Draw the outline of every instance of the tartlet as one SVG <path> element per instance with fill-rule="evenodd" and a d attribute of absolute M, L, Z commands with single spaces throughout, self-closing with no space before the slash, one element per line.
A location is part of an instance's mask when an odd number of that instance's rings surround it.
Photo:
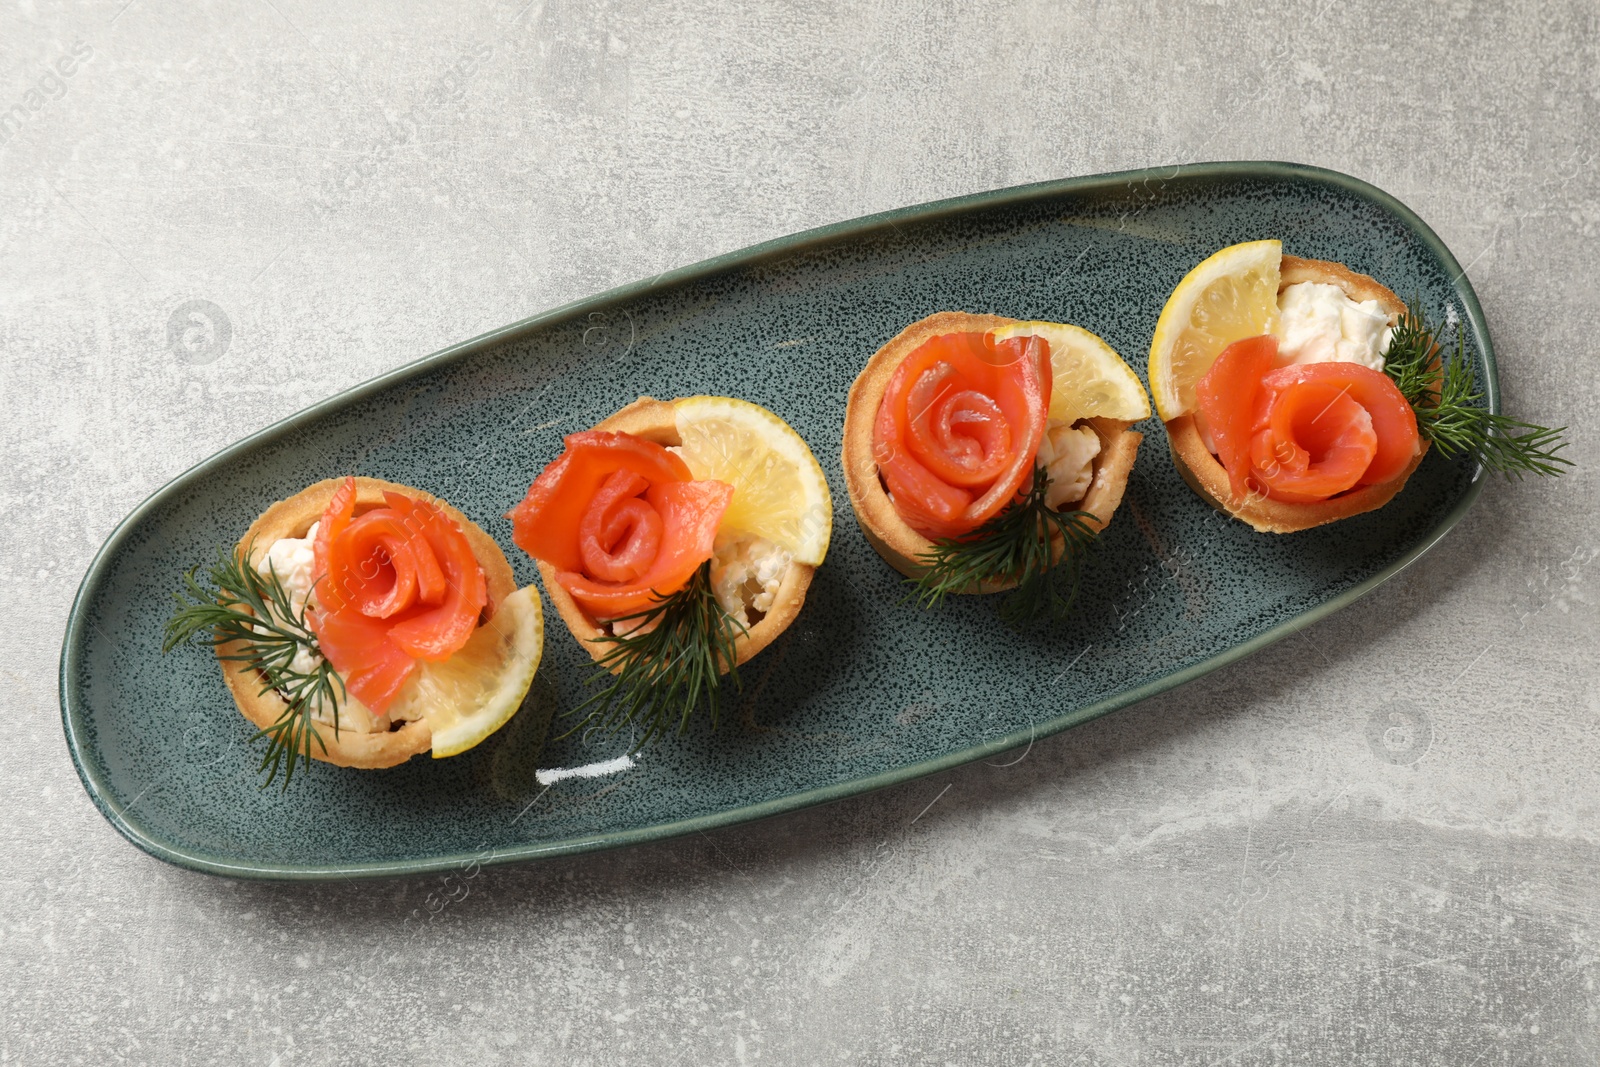
<path fill-rule="evenodd" d="M 868 542 L 899 572 L 914 579 L 928 570 L 924 560 L 935 548 L 933 539 L 914 528 L 900 513 L 883 480 L 874 451 L 874 425 L 893 376 L 907 358 L 925 344 L 944 335 L 982 333 L 1023 325 L 1022 321 L 991 315 L 949 311 L 936 313 L 906 327 L 876 351 L 854 381 L 848 394 L 842 446 L 842 463 L 851 504 Z M 1137 420 L 1093 417 L 1078 422 L 1092 430 L 1100 442 L 1087 492 L 1071 507 L 1088 514 L 1087 524 L 1097 532 L 1110 524 L 1123 498 L 1143 434 L 1131 429 Z M 971 585 L 957 592 L 989 593 L 1013 589 L 1018 582 L 1012 577 Z M 1057 559 L 1065 547 L 1058 534 L 1052 541 Z"/>
<path fill-rule="evenodd" d="M 1409 463 L 1394 476 L 1378 484 L 1359 485 L 1322 500 L 1297 502 L 1273 498 L 1255 484 L 1242 493 L 1235 492 L 1226 467 L 1208 446 L 1193 413 L 1187 413 L 1164 421 L 1174 465 L 1187 484 L 1213 507 L 1252 526 L 1257 532 L 1295 533 L 1378 509 L 1394 499 L 1421 463 L 1428 449 L 1428 439 L 1421 437 Z M 1291 286 L 1308 282 L 1335 286 L 1352 302 L 1375 301 L 1387 318 L 1388 327 L 1395 327 L 1406 312 L 1406 305 L 1391 290 L 1372 277 L 1354 271 L 1340 263 L 1283 254 L 1281 258 L 1278 291 L 1280 296 Z"/>
<path fill-rule="evenodd" d="M 736 621 L 732 662 L 717 658 L 723 674 L 765 649 L 796 620 L 831 533 L 831 506 L 825 479 L 810 450 L 788 424 L 766 409 L 733 398 L 696 396 L 666 402 L 645 395 L 583 432 L 565 437 L 565 451 L 536 478 L 524 501 L 510 512 L 517 544 L 536 560 L 546 591 L 569 630 L 593 659 L 621 675 L 629 659 L 615 655 L 618 640 L 647 625 L 641 618 L 683 587 L 709 560 L 711 585 L 723 610 Z M 697 502 L 681 505 L 697 516 L 692 537 L 676 525 L 639 558 L 639 572 L 601 572 L 578 560 L 585 543 L 579 516 L 588 516 L 597 531 L 605 523 L 607 546 L 594 541 L 593 552 L 633 551 L 634 519 L 614 519 L 613 508 L 678 515 L 655 495 L 664 487 L 686 491 L 686 487 L 716 491 L 694 494 Z M 774 517 L 770 526 L 750 509 L 787 486 L 812 505 L 799 519 Z M 617 464 L 649 473 L 618 496 L 600 488 L 602 480 L 621 474 Z M 734 585 L 722 580 L 745 565 L 745 551 L 761 553 L 760 573 Z M 648 571 L 661 580 L 647 580 L 643 569 L 670 555 L 679 563 L 671 573 Z M 740 508 L 745 526 L 726 522 Z M 781 511 L 793 500 L 768 501 Z"/>
<path fill-rule="evenodd" d="M 816 566 L 791 559 L 785 568 L 770 610 L 759 619 L 737 633 L 734 640 L 736 652 L 735 665 L 742 664 L 767 647 L 791 625 L 803 606 Z M 624 433 L 670 448 L 682 446 L 673 403 L 643 396 L 593 426 L 594 430 Z M 597 662 L 605 655 L 609 647 L 604 638 L 612 636 L 612 628 L 586 611 L 558 580 L 558 569 L 540 559 L 537 564 L 547 594 L 571 633 Z M 620 665 L 613 665 L 613 671 L 620 671 Z"/>
<path fill-rule="evenodd" d="M 387 729 L 359 730 L 354 707 L 342 703 L 338 731 L 326 724 L 319 728 L 320 743 L 310 745 L 311 757 L 337 766 L 370 769 L 392 767 L 432 748 L 432 729 L 425 719 L 395 722 Z M 479 626 L 488 622 L 505 599 L 518 590 L 509 563 L 497 543 L 467 517 L 446 502 L 416 488 L 365 477 L 356 477 L 356 515 L 384 506 L 386 491 L 437 506 L 455 523 L 465 537 L 483 573 L 488 600 L 479 618 Z M 320 481 L 271 506 L 254 521 L 238 543 L 238 553 L 253 552 L 250 561 L 253 565 L 273 543 L 285 538 L 303 538 L 319 520 L 346 478 Z M 245 643 L 238 640 L 217 646 L 224 680 L 243 716 L 262 731 L 279 721 L 289 706 L 277 690 L 263 689 L 261 676 L 239 660 L 224 658 L 244 653 Z"/>

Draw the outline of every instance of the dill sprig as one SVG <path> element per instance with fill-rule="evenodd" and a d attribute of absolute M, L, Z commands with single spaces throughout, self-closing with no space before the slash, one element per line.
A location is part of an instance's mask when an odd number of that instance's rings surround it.
<path fill-rule="evenodd" d="M 970 590 L 986 583 L 1016 581 L 1016 588 L 999 609 L 1003 620 L 1018 629 L 1045 613 L 1054 622 L 1065 618 L 1076 598 L 1080 584 L 1084 558 L 1095 541 L 1094 516 L 1080 511 L 1056 512 L 1044 503 L 1049 483 L 1048 471 L 1041 465 L 1035 470 L 1030 491 L 964 537 L 936 540 L 932 551 L 919 559 L 927 568 L 919 577 L 906 579 L 913 587 L 912 597 L 924 608 L 935 608 L 950 594 Z M 1063 548 L 1057 559 L 1053 541 L 1059 537 Z"/>
<path fill-rule="evenodd" d="M 567 714 L 583 716 L 563 737 L 585 727 L 615 731 L 626 724 L 643 728 L 631 751 L 638 751 L 675 722 L 682 734 L 695 710 L 704 702 L 713 728 L 717 727 L 723 672 L 736 688 L 740 686 L 736 665 L 735 639 L 747 629 L 723 609 L 713 593 L 707 561 L 682 589 L 658 598 L 649 609 L 614 621 L 638 623 L 623 636 L 604 636 L 594 640 L 613 646 L 598 661 L 602 669 L 585 681 L 587 685 L 609 682 Z"/>
<path fill-rule="evenodd" d="M 260 693 L 276 689 L 287 705 L 275 723 L 259 730 L 249 740 L 267 739 L 268 744 L 259 769 L 267 772 L 263 788 L 283 772 L 282 787 L 286 790 L 299 762 L 310 762 L 312 741 L 327 751 L 312 714 L 321 706 L 332 710 L 335 733 L 338 737 L 338 700 L 344 695 L 343 681 L 321 654 L 310 673 L 296 669 L 292 663 L 300 647 L 318 648 L 316 638 L 306 619 L 304 605 L 297 611 L 274 566 L 264 576 L 249 563 L 249 546 L 241 554 L 222 548 L 202 578 L 196 579 L 197 567 L 183 575 L 183 589 L 174 595 L 178 607 L 165 626 L 162 654 L 188 643 L 213 647 L 220 659 L 240 662 L 264 680 Z M 220 646 L 235 643 L 243 650 L 224 654 Z"/>
<path fill-rule="evenodd" d="M 1485 469 L 1520 479 L 1526 473 L 1555 477 L 1574 464 L 1559 452 L 1567 444 L 1562 438 L 1565 428 L 1546 428 L 1487 410 L 1472 367 L 1466 356 L 1464 330 L 1455 330 L 1454 349 L 1446 360 L 1437 355 L 1444 350 L 1440 331 L 1428 323 L 1419 301 L 1412 302 L 1395 327 L 1385 357 L 1385 370 L 1416 413 L 1419 431 L 1446 459 L 1468 454 Z"/>

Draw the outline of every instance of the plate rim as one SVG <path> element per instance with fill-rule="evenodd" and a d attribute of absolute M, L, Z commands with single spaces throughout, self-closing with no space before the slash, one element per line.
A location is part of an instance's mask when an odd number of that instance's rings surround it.
<path fill-rule="evenodd" d="M 337 409 L 483 350 L 665 287 L 698 280 L 845 237 L 864 237 L 884 228 L 1063 195 L 1180 179 L 1299 179 L 1332 186 L 1378 204 L 1406 224 L 1454 277 L 1451 283 L 1485 364 L 1483 388 L 1489 411 L 1501 410 L 1494 347 L 1477 297 L 1464 269 L 1431 227 L 1399 199 L 1362 179 L 1331 169 L 1284 161 L 1246 160 L 1175 164 L 1048 180 L 969 194 L 879 212 L 794 233 L 663 272 L 543 311 L 424 356 L 346 389 L 248 435 L 180 473 L 150 494 L 112 529 L 88 566 L 68 613 L 58 671 L 58 695 L 66 743 L 81 783 L 99 812 L 126 839 L 146 853 L 177 866 L 209 874 L 263 880 L 306 881 L 415 875 L 606 850 L 746 823 L 860 795 L 945 771 L 1064 731 L 1192 681 L 1243 658 L 1346 607 L 1401 572 L 1445 537 L 1478 499 L 1487 477 L 1479 466 L 1459 501 L 1419 542 L 1381 570 L 1335 596 L 1214 655 L 1072 711 L 954 752 L 855 778 L 685 819 L 564 838 L 556 841 L 401 860 L 377 860 L 346 864 L 258 863 L 181 847 L 163 840 L 112 800 L 107 785 L 83 759 L 76 678 L 81 677 L 88 605 L 107 577 L 110 560 L 141 521 L 171 494 L 240 455 L 277 440 Z"/>

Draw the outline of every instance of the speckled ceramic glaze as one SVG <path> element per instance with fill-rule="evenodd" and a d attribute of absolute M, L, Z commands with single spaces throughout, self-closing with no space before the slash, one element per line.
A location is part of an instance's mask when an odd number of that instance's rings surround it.
<path fill-rule="evenodd" d="M 1340 174 L 1281 163 L 1188 166 L 1045 183 L 893 212 L 772 242 L 544 314 L 442 352 L 319 405 L 233 446 L 164 487 L 114 531 L 86 575 L 65 634 L 60 681 L 65 735 L 90 796 L 121 833 L 156 856 L 197 869 L 242 876 L 308 878 L 419 871 L 604 848 L 770 815 L 934 772 L 1086 721 L 1216 668 L 1354 600 L 1416 557 L 1456 522 L 1478 493 L 1473 467 L 1430 456 L 1399 497 L 1380 511 L 1297 535 L 1265 536 L 1217 514 L 1180 481 L 1153 419 L 1124 503 L 1094 558 L 1075 618 L 1059 628 L 1016 634 L 998 624 L 993 597 L 956 598 L 932 614 L 904 602 L 899 576 L 870 548 L 853 519 L 837 463 L 847 387 L 869 355 L 906 324 L 942 308 L 1077 323 L 1104 337 L 1142 375 L 1155 321 L 1171 288 L 1199 259 L 1232 242 L 1278 237 L 1292 254 L 1342 261 L 1463 326 L 1491 404 L 1498 403 L 1491 346 L 1477 301 L 1454 259 L 1420 219 L 1386 194 Z M 508 726 L 470 754 L 370 773 L 316 765 L 286 792 L 259 789 L 249 727 L 229 700 L 215 662 L 203 649 L 159 654 L 161 629 L 179 574 L 235 539 L 267 505 L 318 479 L 351 472 L 410 484 L 445 497 L 503 543 L 522 583 L 535 581 L 534 564 L 512 546 L 505 512 L 572 433 L 645 393 L 665 397 L 711 392 L 746 398 L 776 411 L 812 444 L 836 496 L 833 543 L 796 625 L 743 671 L 744 687 L 715 734 L 702 725 L 656 744 L 625 774 L 538 787 L 535 769 L 588 764 L 626 751 L 628 737 L 545 739 L 551 715 L 576 704 L 593 664 L 560 625 L 553 625 L 530 702 Z"/>

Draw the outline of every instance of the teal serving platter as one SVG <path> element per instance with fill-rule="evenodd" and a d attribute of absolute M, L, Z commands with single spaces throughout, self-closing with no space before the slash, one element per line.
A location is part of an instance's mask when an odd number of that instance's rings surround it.
<path fill-rule="evenodd" d="M 1211 510 L 1177 476 L 1159 423 L 1151 419 L 1123 504 L 1092 558 L 1077 613 L 1064 624 L 1013 632 L 998 622 L 994 597 L 959 597 L 930 613 L 905 601 L 900 577 L 868 546 L 847 503 L 839 454 L 847 388 L 868 357 L 906 324 L 941 309 L 1077 323 L 1101 336 L 1143 376 L 1153 328 L 1170 290 L 1200 259 L 1233 242 L 1280 237 L 1289 253 L 1344 262 L 1460 327 L 1490 407 L 1499 410 L 1493 350 L 1479 304 L 1456 259 L 1418 217 L 1390 195 L 1347 175 L 1298 165 L 1250 162 L 1189 165 L 1046 182 L 901 209 L 768 242 L 543 313 L 421 359 L 256 433 L 184 473 L 140 505 L 111 534 L 85 575 L 65 631 L 59 683 L 66 741 L 90 798 L 123 836 L 158 858 L 203 871 L 242 877 L 312 879 L 416 873 L 585 852 L 711 829 L 851 796 L 1018 747 L 1195 679 L 1351 603 L 1416 559 L 1459 521 L 1482 487 L 1477 467 L 1430 454 L 1397 498 L 1379 511 L 1293 536 L 1262 535 Z M 629 750 L 630 736 L 562 734 L 561 714 L 581 701 L 592 661 L 549 610 L 544 662 L 526 705 L 504 729 L 464 756 L 366 772 L 315 764 L 286 790 L 259 787 L 258 752 L 206 649 L 160 653 L 162 627 L 181 574 L 236 540 L 262 509 L 319 479 L 352 473 L 402 482 L 443 496 L 498 539 L 523 585 L 537 580 L 533 563 L 513 546 L 504 514 L 561 448 L 562 434 L 584 429 L 643 393 L 665 398 L 705 393 L 739 396 L 778 412 L 812 445 L 834 491 L 833 543 L 797 622 L 747 667 L 716 731 L 703 721 L 646 749 L 629 771 L 540 785 L 535 771 L 604 762 Z"/>

